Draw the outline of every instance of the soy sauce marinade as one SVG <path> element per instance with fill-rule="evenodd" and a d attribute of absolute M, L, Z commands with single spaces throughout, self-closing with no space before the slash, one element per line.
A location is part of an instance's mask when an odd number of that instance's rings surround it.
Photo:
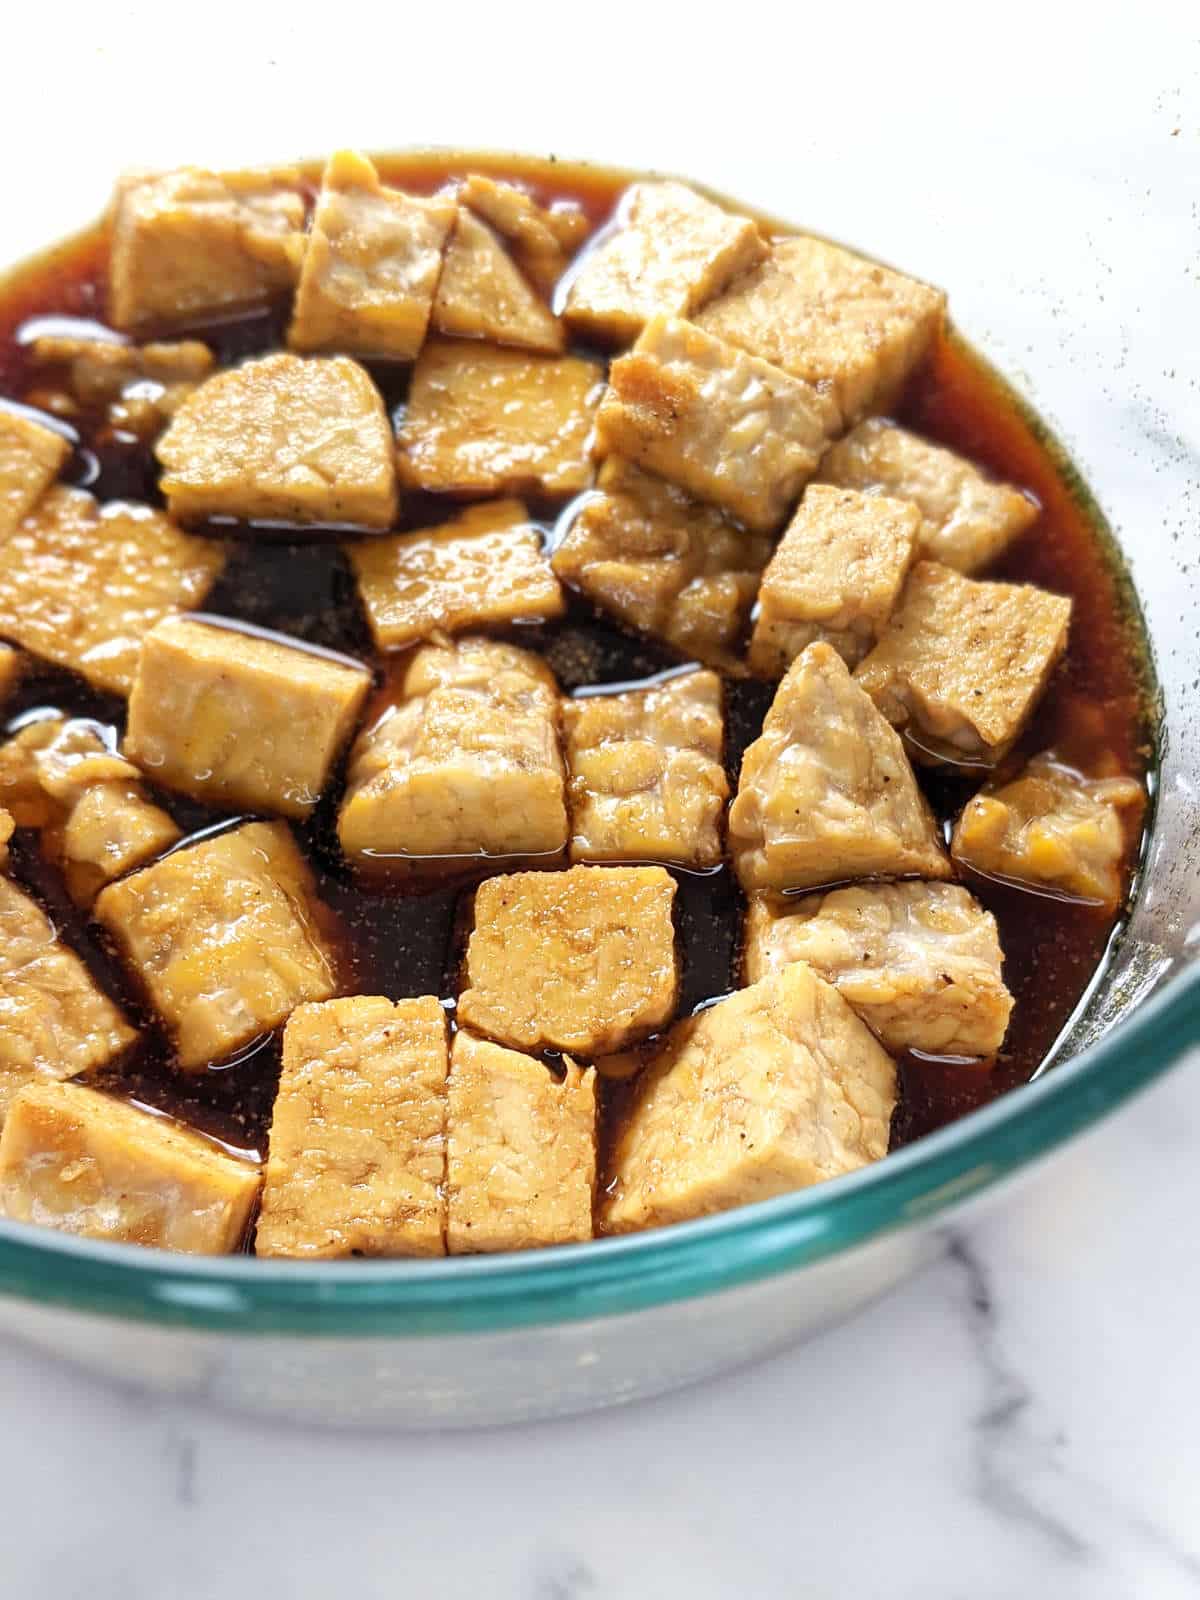
<path fill-rule="evenodd" d="M 1030 751 L 1051 746 L 1085 765 L 1105 750 L 1129 773 L 1142 773 L 1149 757 L 1137 637 L 1096 533 L 1025 421 L 969 352 L 947 337 L 910 385 L 897 419 L 1035 494 L 1043 509 L 1036 524 L 988 575 L 1033 582 L 1075 598 L 1069 650 L 1021 746 Z M 1044 1059 L 1101 962 L 1117 921 L 1115 914 L 973 879 L 968 886 L 997 917 L 1008 985 L 1017 999 L 1004 1049 L 994 1065 L 909 1058 L 901 1062 L 901 1099 L 893 1122 L 892 1147 L 913 1139 L 1029 1079 Z M 238 1149 L 264 1152 L 280 1062 L 278 1037 L 265 1038 L 219 1068 L 187 1076 L 173 1069 L 170 1046 L 121 968 L 38 854 L 34 838 L 18 835 L 12 855 L 16 873 L 43 901 L 64 936 L 144 1031 L 133 1055 L 99 1080 L 107 1087 L 163 1109 Z M 454 995 L 462 909 L 471 884 L 461 879 L 391 889 L 365 888 L 340 857 L 334 826 L 341 787 L 340 773 L 299 837 L 317 875 L 318 892 L 340 919 L 349 988 L 398 998 L 426 993 Z M 294 543 L 278 532 L 235 535 L 229 564 L 203 609 L 342 651 L 372 664 L 380 680 L 386 664 L 375 654 L 346 563 L 332 537 L 297 531 Z M 23 403 L 34 397 L 43 377 L 30 366 L 22 336 L 32 318 L 64 316 L 104 320 L 108 240 L 100 226 L 0 285 L 0 395 Z M 708 874 L 676 871 L 683 976 L 679 1015 L 736 987 L 743 900 L 728 864 Z M 589 683 L 629 683 L 679 664 L 664 648 L 626 635 L 576 597 L 562 621 L 514 630 L 521 644 L 544 653 L 567 693 Z M 470 169 L 525 183 L 540 201 L 573 200 L 597 227 L 607 219 L 627 179 L 619 175 L 545 164 L 415 158 L 382 159 L 383 179 L 424 194 Z M 106 500 L 130 497 L 161 505 L 152 447 L 111 433 L 104 417 L 71 419 L 79 440 L 63 476 Z M 99 696 L 71 674 L 40 667 L 26 675 L 4 713 L 10 722 L 42 706 L 122 727 L 124 702 Z M 285 314 L 282 310 L 187 331 L 209 343 L 221 364 L 281 347 Z M 775 686 L 729 679 L 726 688 L 727 766 L 734 785 L 743 750 L 758 733 Z M 946 830 L 979 778 L 918 770 L 920 781 Z M 172 794 L 154 793 L 188 835 L 227 822 L 229 817 Z M 401 528 L 422 526 L 454 512 L 445 498 L 409 496 L 403 502 Z M 394 414 L 403 408 L 408 369 L 373 364 L 371 370 Z M 629 1091 L 607 1082 L 602 1085 L 609 1141 Z M 533 505 L 549 527 L 560 507 Z"/>

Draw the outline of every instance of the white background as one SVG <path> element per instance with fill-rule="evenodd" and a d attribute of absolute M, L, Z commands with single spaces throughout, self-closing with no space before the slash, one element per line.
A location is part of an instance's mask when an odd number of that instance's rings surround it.
<path fill-rule="evenodd" d="M 222 1596 L 472 1596 L 472 1600 L 754 1596 L 1006 1600 L 1013 1596 L 1155 1600 L 1200 1594 L 1200 1371 L 1193 1355 L 1200 1304 L 1200 1075 L 1193 1064 L 1066 1154 L 940 1265 L 847 1327 L 756 1370 L 627 1414 L 463 1437 L 323 1435 L 271 1430 L 111 1391 L 14 1348 L 0 1351 L 0 1596 L 142 1600 Z M 97 210 L 118 167 L 286 158 L 342 145 L 492 144 L 687 172 L 948 285 L 957 319 L 1063 428 L 1125 540 L 1200 539 L 1200 20 L 1195 4 L 766 6 L 253 5 L 23 7 L 0 22 L 0 147 L 6 152 L 0 254 L 9 259 Z"/>

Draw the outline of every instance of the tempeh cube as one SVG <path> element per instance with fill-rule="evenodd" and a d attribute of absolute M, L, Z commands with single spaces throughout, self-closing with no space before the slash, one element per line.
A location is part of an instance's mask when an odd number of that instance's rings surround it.
<path fill-rule="evenodd" d="M 697 315 L 703 329 L 815 386 L 835 413 L 841 428 L 848 427 L 872 409 L 883 409 L 899 395 L 907 378 L 927 352 L 944 319 L 945 297 L 942 292 L 818 238 L 801 236 L 776 240 L 769 255 Z"/>
<path fill-rule="evenodd" d="M 181 832 L 171 817 L 148 799 L 142 786 L 137 780 L 99 782 L 85 789 L 60 822 L 45 829 L 42 836 L 43 852 L 62 869 L 68 891 L 77 905 L 88 907 L 101 887 L 159 855 L 178 841 Z"/>
<path fill-rule="evenodd" d="M 53 713 L 24 723 L 0 745 L 0 805 L 11 813 L 18 828 L 41 829 L 53 821 L 59 809 L 53 797 L 42 785 L 38 760 L 39 754 L 53 744 L 66 724 L 63 716 Z"/>
<path fill-rule="evenodd" d="M 763 898 L 752 899 L 747 915 L 744 954 L 745 980 L 751 984 L 797 960 L 805 962 L 835 987 L 890 1051 L 916 1050 L 939 1056 L 993 1057 L 1001 1046 L 1014 1001 L 1002 980 L 1002 955 L 995 919 L 962 886 L 944 883 L 909 882 L 848 887 L 782 904 Z"/>
<path fill-rule="evenodd" d="M 248 823 L 180 849 L 101 891 L 93 913 L 116 943 L 173 1037 L 179 1066 L 187 1072 L 218 1063 L 284 1021 L 299 1003 L 332 998 L 339 986 L 334 953 L 325 934 L 312 876 L 284 823 Z"/>
<path fill-rule="evenodd" d="M 114 694 L 129 694 L 143 638 L 165 616 L 200 605 L 225 564 L 224 545 L 184 534 L 164 514 L 147 506 L 115 501 L 102 506 L 84 490 L 58 486 L 47 493 L 32 514 L 7 540 L 0 541 L 0 630 L 35 655 L 78 672 L 97 688 Z"/>
<path fill-rule="evenodd" d="M 0 541 L 12 535 L 54 481 L 70 452 L 70 444 L 62 434 L 35 421 L 19 412 L 0 408 Z"/>
<path fill-rule="evenodd" d="M 545 353 L 561 353 L 566 343 L 565 329 L 523 276 L 492 229 L 464 206 L 459 206 L 432 310 L 432 324 L 441 334 L 485 340 Z"/>
<path fill-rule="evenodd" d="M 752 219 L 730 213 L 681 182 L 668 181 L 634 183 L 623 196 L 610 234 L 585 257 L 566 297 L 565 315 L 572 328 L 587 337 L 615 344 L 632 342 L 651 318 L 660 314 L 685 317 L 722 290 L 738 274 L 752 267 L 766 254 L 766 245 Z"/>
<path fill-rule="evenodd" d="M 992 480 L 970 461 L 881 418 L 867 419 L 831 447 L 821 463 L 817 481 L 914 502 L 922 518 L 917 542 L 920 554 L 969 575 L 992 562 L 1035 521 L 1040 510 L 1035 500 L 1012 486 Z"/>
<path fill-rule="evenodd" d="M 563 872 L 522 872 L 486 880 L 476 892 L 474 928 L 467 949 L 464 990 L 458 1002 L 459 1022 L 518 1049 L 562 1049 L 591 1058 L 617 1051 L 662 1026 L 673 1015 L 679 983 L 672 913 L 676 884 L 662 867 L 575 867 Z"/>
<path fill-rule="evenodd" d="M 933 815 L 922 795 L 899 738 L 851 676 L 833 647 L 820 641 L 809 646 L 790 667 L 777 692 L 758 739 L 747 748 L 729 820 L 730 843 L 738 876 L 746 891 L 784 891 L 864 877 L 918 875 L 941 879 L 952 875 Z"/>
<path fill-rule="evenodd" d="M 558 693 L 553 676 L 539 657 L 510 645 L 468 636 L 449 648 L 426 646 L 415 652 L 381 710 L 371 718 L 352 750 L 338 828 L 342 849 L 365 865 L 402 871 L 423 865 L 427 870 L 481 856 L 554 856 L 565 848 L 567 836 L 563 765 L 558 738 Z"/>
<path fill-rule="evenodd" d="M 756 531 L 771 531 L 782 522 L 818 463 L 827 441 L 820 406 L 808 385 L 679 319 L 657 316 L 647 324 L 632 352 L 612 363 L 608 390 L 595 420 L 600 451 L 626 457 L 709 502 L 719 505 Z"/>
<path fill-rule="evenodd" d="M 853 667 L 874 644 L 897 601 L 916 552 L 920 513 L 910 503 L 812 484 L 807 488 L 802 502 L 763 574 L 749 656 L 753 670 L 767 676 L 780 676 L 808 644 L 823 638 Z"/>
<path fill-rule="evenodd" d="M 838 992 L 801 961 L 678 1023 L 667 1035 L 648 1069 L 616 1147 L 601 1215 L 604 1230 L 618 1233 L 691 1219 L 760 1200 L 849 1173 L 886 1155 L 896 1094 L 896 1070 L 892 1060 Z"/>
<path fill-rule="evenodd" d="M 1114 908 L 1122 897 L 1122 867 L 1131 846 L 1131 836 L 1147 801 L 1143 785 L 1128 777 L 1089 778 L 1047 752 L 1035 756 L 1012 781 L 985 790 L 968 801 L 955 827 L 951 843 L 953 859 L 984 875 L 1052 891 L 1067 897 Z"/>
<path fill-rule="evenodd" d="M 538 493 L 550 496 L 572 494 L 586 487 L 591 476 L 590 445 L 594 414 L 602 393 L 603 369 L 590 359 L 530 353 L 476 341 L 430 338 L 417 361 L 398 438 L 400 482 L 416 489 L 477 495 Z"/>
<path fill-rule="evenodd" d="M 508 240 L 521 267 L 543 294 L 551 291 L 567 266 L 568 260 L 586 237 L 591 227 L 584 212 L 573 202 L 559 201 L 545 208 L 519 187 L 474 173 L 461 184 L 457 198 Z"/>
<path fill-rule="evenodd" d="M 446 1083 L 448 1064 L 446 1015 L 437 999 L 429 996 L 396 1002 L 380 997 L 358 996 L 299 1006 L 292 1014 L 284 1031 L 282 1073 L 272 1118 L 265 1180 L 255 1254 L 313 1259 L 351 1256 L 438 1256 L 445 1252 Z"/>
<path fill-rule="evenodd" d="M 734 674 L 745 673 L 739 647 L 772 545 L 765 535 L 745 532 L 715 507 L 698 502 L 680 488 L 615 456 L 601 466 L 596 493 L 586 499 L 550 561 L 557 575 L 627 627 L 667 643 L 680 654 Z"/>
<path fill-rule="evenodd" d="M 137 1036 L 113 1002 L 98 988 L 81 959 L 58 938 L 54 926 L 38 904 L 10 880 L 0 875 L 0 1123 L 14 1094 L 35 1077 L 66 1078 L 106 1065 L 131 1045 Z"/>
<path fill-rule="evenodd" d="M 383 650 L 399 650 L 423 638 L 470 628 L 555 618 L 566 609 L 561 588 L 544 553 L 541 530 L 530 520 L 523 502 L 509 499 L 472 506 L 451 521 L 403 535 L 358 541 L 346 547 L 375 642 Z"/>
<path fill-rule="evenodd" d="M 100 729 L 88 720 L 51 718 L 28 726 L 9 743 L 15 747 L 23 738 L 34 735 L 27 747 L 29 803 L 22 806 L 28 825 L 41 827 L 41 853 L 61 870 L 74 903 L 87 908 L 103 886 L 163 852 L 178 840 L 181 832 L 171 817 L 149 799 L 137 769 L 108 744 Z M 31 791 L 35 785 L 42 804 L 38 806 Z"/>
<path fill-rule="evenodd" d="M 721 861 L 721 823 L 729 788 L 721 761 L 723 741 L 721 684 L 715 672 L 694 671 L 675 675 L 653 686 L 610 695 L 586 695 L 564 703 L 564 725 L 569 773 L 568 794 L 572 821 L 571 858 L 576 861 L 650 860 L 703 868 Z"/>
<path fill-rule="evenodd" d="M 161 853 L 179 838 L 179 829 L 171 817 L 149 799 L 137 768 L 114 751 L 102 727 L 86 719 L 66 719 L 53 713 L 24 724 L 0 746 L 0 805 L 19 827 L 40 831 L 41 856 L 62 872 L 67 889 L 77 906 L 88 907 L 102 886 Z"/>
<path fill-rule="evenodd" d="M 876 646 L 857 668 L 856 678 L 892 724 L 910 729 L 921 759 L 994 764 L 1009 750 L 1030 718 L 1067 646 L 1072 600 L 1031 586 L 973 580 L 937 563 L 923 560 L 914 567 L 898 606 Z"/>
<path fill-rule="evenodd" d="M 355 151 L 334 152 L 326 165 L 301 270 L 288 341 L 293 350 L 330 351 L 408 361 L 416 357 L 425 337 L 447 242 L 456 218 L 454 203 L 444 198 L 422 199 L 382 185 L 371 161 Z"/>
<path fill-rule="evenodd" d="M 101 408 L 121 399 L 133 384 L 164 391 L 157 399 L 171 412 L 169 397 L 181 389 L 188 391 L 212 372 L 216 362 L 211 348 L 200 340 L 154 341 L 140 345 L 116 336 L 105 336 L 98 328 L 94 334 L 37 335 L 30 349 L 36 365 L 64 368 L 71 397 L 86 409 Z"/>
<path fill-rule="evenodd" d="M 162 622 L 145 640 L 130 701 L 124 749 L 157 783 L 226 809 L 274 812 L 299 819 L 309 815 L 330 779 L 333 765 L 349 740 L 371 683 L 370 671 L 355 663 L 277 635 L 260 634 L 206 620 L 178 617 Z"/>
<path fill-rule="evenodd" d="M 165 471 L 160 483 L 172 514 L 189 521 L 213 518 L 347 525 L 386 529 L 396 520 L 397 496 L 392 433 L 382 399 L 364 368 L 346 357 L 303 357 L 279 351 L 217 373 L 189 395 L 154 449 Z"/>
<path fill-rule="evenodd" d="M 294 171 L 214 173 L 186 167 L 174 172 L 125 178 L 118 184 L 112 208 L 109 313 L 114 326 L 125 329 L 195 322 L 267 304 L 287 294 L 296 282 L 304 249 L 305 203 L 296 189 L 300 176 Z"/>
<path fill-rule="evenodd" d="M 564 1057 L 561 1080 L 541 1061 L 459 1030 L 454 1037 L 449 1082 L 447 1169 L 448 1222 L 447 1241 L 449 1254 L 479 1253 L 541 1247 L 591 1239 L 596 1162 L 596 1113 L 595 1074 Z"/>
<path fill-rule="evenodd" d="M 222 1254 L 237 1251 L 245 1235 L 262 1180 L 259 1164 L 235 1157 L 180 1123 L 75 1083 L 49 1083 L 26 1087 L 13 1103 L 0 1140 L 0 1211 L 11 1220 L 35 1223 L 86 1237 L 198 1254 Z"/>
<path fill-rule="evenodd" d="M 87 410 L 104 410 L 110 426 L 146 440 L 156 435 L 200 381 L 209 376 L 215 364 L 212 351 L 201 341 L 156 342 L 140 345 L 98 336 L 46 335 L 33 339 L 32 358 L 39 366 L 60 369 L 71 400 Z"/>

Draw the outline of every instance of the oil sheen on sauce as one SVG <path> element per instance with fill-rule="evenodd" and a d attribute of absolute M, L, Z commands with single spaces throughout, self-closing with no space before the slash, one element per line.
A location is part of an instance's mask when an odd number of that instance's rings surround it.
<path fill-rule="evenodd" d="M 1069 652 L 1022 744 L 1030 752 L 1051 745 L 1085 765 L 1107 751 L 1125 772 L 1142 773 L 1150 756 L 1137 634 L 1097 534 L 1029 425 L 975 357 L 952 337 L 943 340 L 910 386 L 897 419 L 1036 494 L 1043 510 L 1036 524 L 988 575 L 1033 582 L 1073 596 L 1075 607 Z M 1108 913 L 979 879 L 968 885 L 997 918 L 1015 1010 L 1002 1054 L 994 1064 L 905 1057 L 891 1143 L 904 1144 L 1030 1079 L 1043 1062 L 1105 956 L 1120 919 Z M 460 875 L 379 887 L 356 879 L 339 855 L 334 828 L 341 775 L 297 832 L 340 933 L 349 992 L 453 997 L 471 882 Z M 62 933 L 143 1029 L 140 1044 L 103 1085 L 175 1115 L 239 1150 L 264 1152 L 279 1067 L 279 1038 L 265 1036 L 208 1073 L 184 1076 L 173 1069 L 170 1047 L 127 975 L 42 861 L 34 837 L 17 835 L 13 856 L 16 873 L 41 898 Z M 387 669 L 374 653 L 346 562 L 329 536 L 274 531 L 233 540 L 231 559 L 204 612 L 281 632 L 372 664 L 381 683 Z M 40 380 L 28 362 L 26 340 L 33 317 L 104 319 L 107 238 L 99 227 L 15 274 L 0 289 L 0 396 L 5 402 L 37 400 Z M 678 872 L 678 925 L 683 968 L 680 1016 L 737 988 L 742 896 L 727 865 L 706 873 Z M 592 685 L 629 684 L 679 665 L 667 651 L 624 634 L 577 599 L 560 622 L 515 630 L 521 644 L 544 653 L 567 693 Z M 384 179 L 425 194 L 466 170 L 487 169 L 526 183 L 542 201 L 575 200 L 598 228 L 610 215 L 627 178 L 595 169 L 409 157 L 379 162 Z M 129 497 L 161 504 L 151 448 L 86 416 L 57 424 L 76 445 L 64 475 L 104 500 Z M 9 721 L 49 706 L 120 729 L 124 707 L 57 669 L 39 668 L 26 675 L 4 714 Z M 726 682 L 727 766 L 734 785 L 744 749 L 759 732 L 774 686 L 730 679 Z M 276 348 L 282 343 L 282 310 L 196 330 L 223 363 Z M 917 769 L 931 803 L 947 829 L 978 779 Z M 189 837 L 229 823 L 229 818 L 174 795 L 154 793 Z M 404 406 L 407 371 L 378 364 L 371 369 L 393 413 Z M 604 1082 L 605 1144 L 610 1144 L 630 1092 L 627 1085 Z M 445 513 L 445 503 L 408 496 L 402 526 L 419 526 Z M 534 506 L 549 528 L 562 507 Z"/>

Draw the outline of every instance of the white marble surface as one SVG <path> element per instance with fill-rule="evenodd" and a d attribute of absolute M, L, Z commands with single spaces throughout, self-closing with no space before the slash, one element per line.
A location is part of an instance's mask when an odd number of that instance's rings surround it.
<path fill-rule="evenodd" d="M 1193 1064 L 1076 1146 L 919 1279 L 843 1328 L 762 1367 L 631 1412 L 465 1437 L 371 1437 L 272 1430 L 109 1389 L 13 1347 L 0 1349 L 0 1593 L 42 1600 L 205 1600 L 213 1595 L 527 1597 L 531 1600 L 920 1596 L 922 1600 L 1168 1600 L 1200 1593 L 1200 1370 L 1193 1355 L 1200 1304 L 1200 1073 Z M 859 4 L 814 15 L 755 4 L 687 14 L 619 3 L 596 9 L 355 7 L 349 42 L 296 6 L 210 4 L 201 15 L 136 4 L 87 9 L 75 34 L 65 8 L 25 8 L 5 21 L 4 146 L 38 158 L 7 164 L 0 241 L 8 257 L 96 209 L 115 165 L 284 156 L 340 143 L 478 142 L 593 155 L 692 172 L 950 284 L 959 321 L 1023 381 L 1076 447 L 1125 538 L 1196 537 L 1200 416 L 1196 329 L 1200 324 L 1200 29 L 1189 5 L 991 8 Z"/>

